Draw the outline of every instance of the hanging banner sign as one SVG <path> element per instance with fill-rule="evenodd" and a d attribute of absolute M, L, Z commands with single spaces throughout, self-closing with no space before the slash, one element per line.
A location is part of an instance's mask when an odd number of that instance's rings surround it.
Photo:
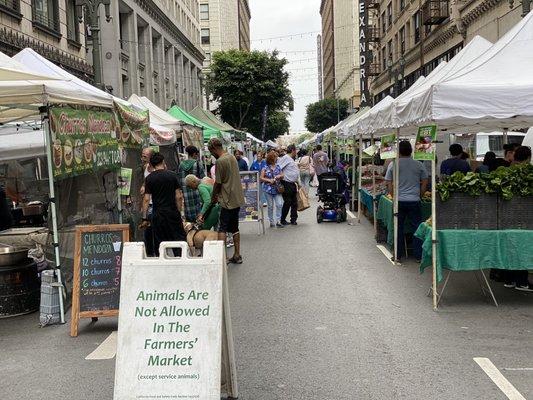
<path fill-rule="evenodd" d="M 149 144 L 150 129 L 149 126 L 149 111 L 140 109 L 136 107 L 126 105 L 115 102 L 116 128 L 116 136 L 121 147 L 128 148 L 139 149 Z"/>
<path fill-rule="evenodd" d="M 120 171 L 119 180 L 119 191 L 120 195 L 125 196 L 129 196 L 131 191 L 131 187 L 133 170 L 130 168 L 126 168 L 122 167 Z"/>
<path fill-rule="evenodd" d="M 359 44 L 360 90 L 360 107 L 364 107 L 370 105 L 369 101 L 370 95 L 368 87 L 368 74 L 370 65 L 371 57 L 368 40 L 368 19 L 367 4 L 366 0 L 359 0 Z"/>
<path fill-rule="evenodd" d="M 392 135 L 387 135 L 382 137 L 381 139 L 380 154 L 380 158 L 383 159 L 388 159 L 395 158 L 396 156 L 396 148 L 395 144 L 396 138 L 396 134 L 390 134 Z"/>
<path fill-rule="evenodd" d="M 435 157 L 435 144 L 437 133 L 437 129 L 436 125 L 432 125 L 426 126 L 419 127 L 416 139 L 414 155 L 414 160 L 433 160 Z"/>
<path fill-rule="evenodd" d="M 59 179 L 91 173 L 100 169 L 119 169 L 121 158 L 115 131 L 115 124 L 114 115 L 109 112 L 92 111 L 58 108 L 50 108 L 50 126 L 52 137 L 52 162 L 54 178 Z"/>

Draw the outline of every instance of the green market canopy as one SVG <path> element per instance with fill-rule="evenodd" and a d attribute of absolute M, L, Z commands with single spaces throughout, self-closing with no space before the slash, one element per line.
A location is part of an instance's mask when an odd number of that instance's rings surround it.
<path fill-rule="evenodd" d="M 214 114 L 211 111 L 203 109 L 197 105 L 190 113 L 190 115 L 203 122 L 221 131 L 226 133 L 233 134 L 236 139 L 241 140 L 245 140 L 246 136 L 245 132 L 239 131 L 229 124 L 222 121 Z"/>
<path fill-rule="evenodd" d="M 229 134 L 218 129 L 207 123 L 200 120 L 194 116 L 186 112 L 178 106 L 175 105 L 168 110 L 168 113 L 172 116 L 188 124 L 195 126 L 201 127 L 203 130 L 203 135 L 204 141 L 207 141 L 213 137 L 218 137 L 222 139 L 227 142 L 231 140 Z"/>

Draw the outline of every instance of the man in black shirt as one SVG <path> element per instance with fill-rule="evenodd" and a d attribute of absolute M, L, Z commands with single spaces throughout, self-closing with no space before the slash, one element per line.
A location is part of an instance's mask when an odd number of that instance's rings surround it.
<path fill-rule="evenodd" d="M 185 241 L 186 237 L 179 208 L 182 201 L 182 195 L 179 180 L 176 173 L 166 170 L 163 154 L 155 153 L 150 157 L 150 163 L 154 170 L 145 178 L 145 192 L 142 210 L 143 222 L 140 226 L 144 228 L 148 225 L 147 213 L 150 201 L 152 200 L 153 208 L 152 221 L 151 221 L 154 234 L 155 250 L 156 255 L 159 255 L 159 246 L 162 241 Z"/>

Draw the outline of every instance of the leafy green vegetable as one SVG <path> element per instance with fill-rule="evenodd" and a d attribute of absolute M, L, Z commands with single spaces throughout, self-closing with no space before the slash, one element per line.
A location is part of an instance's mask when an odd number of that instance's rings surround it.
<path fill-rule="evenodd" d="M 501 167 L 490 173 L 481 174 L 470 172 L 464 174 L 460 172 L 456 172 L 439 183 L 436 188 L 440 196 L 442 201 L 447 201 L 453 192 L 467 193 L 471 196 L 477 197 L 484 193 L 489 194 L 497 193 L 505 200 L 509 200 L 516 196 L 533 196 L 533 165 L 527 164 L 519 164 L 509 167 Z"/>

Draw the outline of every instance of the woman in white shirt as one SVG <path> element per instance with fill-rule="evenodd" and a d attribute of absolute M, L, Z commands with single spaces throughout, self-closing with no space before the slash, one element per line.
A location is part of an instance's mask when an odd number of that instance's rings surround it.
<path fill-rule="evenodd" d="M 314 173 L 313 166 L 312 158 L 308 154 L 307 149 L 302 149 L 300 152 L 300 157 L 298 161 L 298 165 L 300 172 L 300 181 L 303 189 L 308 196 L 310 182 L 313 174 Z"/>

